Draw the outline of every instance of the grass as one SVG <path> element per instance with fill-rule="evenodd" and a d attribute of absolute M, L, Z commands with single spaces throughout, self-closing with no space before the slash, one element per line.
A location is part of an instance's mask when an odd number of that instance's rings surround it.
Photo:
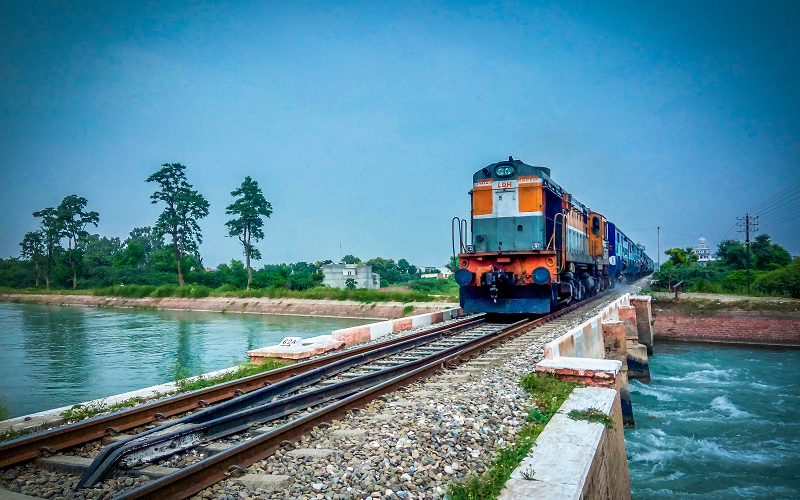
<path fill-rule="evenodd" d="M 602 423 L 605 427 L 610 429 L 613 428 L 613 422 L 611 418 L 598 409 L 591 408 L 589 409 L 580 411 L 578 410 L 572 410 L 568 415 L 569 418 L 575 420 L 583 420 L 591 422 Z"/>
<path fill-rule="evenodd" d="M 513 471 L 528 454 L 545 426 L 578 384 L 565 382 L 550 376 L 531 374 L 522 377 L 520 383 L 525 390 L 534 396 L 535 404 L 527 417 L 528 425 L 522 428 L 514 443 L 500 450 L 498 457 L 492 463 L 488 471 L 479 476 L 471 476 L 466 482 L 451 484 L 448 490 L 448 495 L 451 500 L 491 500 L 496 499 Z M 534 471 L 528 470 L 522 472 L 525 479 L 532 479 Z"/>
<path fill-rule="evenodd" d="M 146 402 L 146 398 L 135 397 L 112 405 L 106 405 L 101 403 L 84 405 L 80 404 L 74 406 L 60 414 L 61 417 L 71 421 L 79 421 L 96 416 L 96 415 L 114 412 L 126 408 L 135 406 Z"/>
<path fill-rule="evenodd" d="M 207 377 L 201 376 L 195 379 L 188 379 L 188 369 L 180 369 L 176 370 L 176 382 L 180 392 L 186 392 L 204 388 L 262 373 L 268 371 L 286 366 L 290 364 L 269 358 L 267 358 L 260 364 L 255 364 L 247 362 L 238 365 L 236 370 L 212 377 Z"/>
<path fill-rule="evenodd" d="M 402 311 L 400 317 L 404 317 L 410 314 L 414 311 L 414 306 L 410 305 L 406 306 L 405 306 Z"/>

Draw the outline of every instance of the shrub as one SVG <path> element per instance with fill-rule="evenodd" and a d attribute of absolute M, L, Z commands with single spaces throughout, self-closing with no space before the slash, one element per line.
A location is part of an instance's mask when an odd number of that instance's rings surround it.
<path fill-rule="evenodd" d="M 154 290 L 151 294 L 151 296 L 156 297 L 170 297 L 174 295 L 178 287 L 174 285 L 168 284 L 160 286 Z"/>
<path fill-rule="evenodd" d="M 184 285 L 175 289 L 174 295 L 184 298 L 201 298 L 209 296 L 211 292 L 211 288 L 203 285 Z"/>
<path fill-rule="evenodd" d="M 800 257 L 796 257 L 790 265 L 783 268 L 765 273 L 759 276 L 754 283 L 755 288 L 765 293 L 780 295 L 787 295 L 796 298 L 800 298 Z"/>

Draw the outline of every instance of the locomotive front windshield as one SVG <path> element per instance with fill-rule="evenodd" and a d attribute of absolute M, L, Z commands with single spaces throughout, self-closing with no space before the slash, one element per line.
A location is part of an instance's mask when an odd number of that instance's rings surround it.
<path fill-rule="evenodd" d="M 502 165 L 495 168 L 495 174 L 500 177 L 509 177 L 513 175 L 514 171 L 514 165 L 506 165 L 504 166 Z"/>

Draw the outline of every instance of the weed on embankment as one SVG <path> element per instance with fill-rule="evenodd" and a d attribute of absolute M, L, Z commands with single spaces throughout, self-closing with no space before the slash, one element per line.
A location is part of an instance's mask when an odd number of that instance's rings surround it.
<path fill-rule="evenodd" d="M 520 382 L 523 388 L 535 397 L 535 405 L 530 411 L 526 419 L 530 423 L 522 429 L 514 442 L 501 450 L 487 472 L 479 476 L 473 476 L 463 483 L 450 484 L 448 494 L 451 500 L 493 500 L 497 498 L 513 471 L 529 453 L 539 435 L 575 387 L 582 387 L 578 384 L 561 381 L 551 376 L 532 373 L 522 377 Z"/>
<path fill-rule="evenodd" d="M 594 408 L 580 411 L 578 410 L 572 410 L 568 415 L 569 418 L 573 420 L 583 420 L 602 424 L 609 429 L 613 428 L 613 420 L 603 412 Z"/>
<path fill-rule="evenodd" d="M 201 376 L 195 379 L 189 379 L 187 370 L 176 369 L 176 374 L 175 381 L 180 392 L 186 392 L 204 388 L 239 379 L 287 366 L 289 363 L 283 362 L 270 358 L 265 358 L 261 364 L 245 363 L 239 364 L 235 370 L 219 375 L 211 377 L 207 377 Z"/>

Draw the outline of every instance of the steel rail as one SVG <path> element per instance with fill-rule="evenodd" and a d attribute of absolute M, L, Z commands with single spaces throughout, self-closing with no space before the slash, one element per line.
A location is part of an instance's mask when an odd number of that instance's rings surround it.
<path fill-rule="evenodd" d="M 198 444 L 201 439 L 222 437 L 216 434 L 212 437 L 207 435 L 221 428 L 226 433 L 240 432 L 253 423 L 269 421 L 297 410 L 287 412 L 286 408 L 304 408 L 366 388 L 362 380 L 373 380 L 388 369 L 374 372 L 367 377 L 361 376 L 352 378 L 348 381 L 318 388 L 275 401 L 270 401 L 276 396 L 284 395 L 369 363 L 432 344 L 447 338 L 457 338 L 458 334 L 470 331 L 484 324 L 479 320 L 476 325 L 458 325 L 378 348 L 359 355 L 337 361 L 252 392 L 246 395 L 173 421 L 167 424 L 116 442 L 103 448 L 78 483 L 77 488 L 88 486 L 101 477 L 105 471 L 120 459 L 132 454 L 153 459 L 164 457 Z M 169 427 L 180 427 L 173 432 L 168 431 Z M 156 448 L 150 454 L 143 450 Z M 232 426 L 240 430 L 231 431 Z"/>
<path fill-rule="evenodd" d="M 75 446 L 105 437 L 110 429 L 121 432 L 178 414 L 194 410 L 205 405 L 228 400 L 235 397 L 287 379 L 331 363 L 366 353 L 372 350 L 436 332 L 453 328 L 483 322 L 483 316 L 464 319 L 411 334 L 364 346 L 334 353 L 311 360 L 291 365 L 259 374 L 147 403 L 125 410 L 50 429 L 0 444 L 0 469 L 40 457 L 42 450 L 59 450 Z"/>
<path fill-rule="evenodd" d="M 417 380 L 434 374 L 449 366 L 466 361 L 530 330 L 598 300 L 603 296 L 596 297 L 570 306 L 542 318 L 519 321 L 499 331 L 463 345 L 458 346 L 458 350 L 447 355 L 411 370 L 407 369 L 398 376 L 361 391 L 276 428 L 264 434 L 230 448 L 178 471 L 115 497 L 115 500 L 149 499 L 154 500 L 183 500 L 222 480 L 230 478 L 232 474 L 270 456 L 287 441 L 296 440 L 318 425 L 343 416 L 349 411 L 363 406 L 381 395 L 392 392 Z"/>

